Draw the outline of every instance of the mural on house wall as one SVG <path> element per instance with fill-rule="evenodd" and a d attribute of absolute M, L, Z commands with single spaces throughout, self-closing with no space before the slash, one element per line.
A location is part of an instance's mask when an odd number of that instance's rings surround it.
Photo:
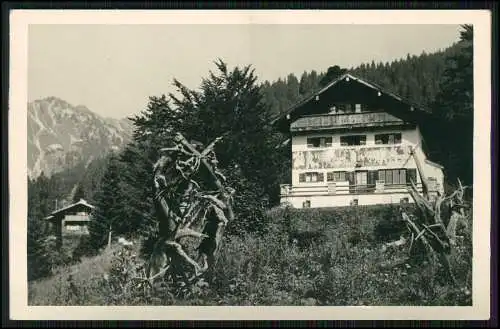
<path fill-rule="evenodd" d="M 407 146 L 392 146 L 390 147 L 377 147 L 355 148 L 349 148 L 322 150 L 316 151 L 297 151 L 293 152 L 293 169 L 328 169 L 345 168 L 353 167 L 357 164 L 363 166 L 394 166 L 403 165 L 408 159 L 410 148 Z"/>

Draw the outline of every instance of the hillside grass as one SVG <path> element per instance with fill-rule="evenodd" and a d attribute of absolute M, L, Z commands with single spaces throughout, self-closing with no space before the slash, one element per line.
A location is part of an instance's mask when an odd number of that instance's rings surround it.
<path fill-rule="evenodd" d="M 398 220 L 398 208 L 391 206 L 361 207 L 363 206 L 330 209 L 274 209 L 267 214 L 268 225 L 265 232 L 248 233 L 242 236 L 225 236 L 213 282 L 200 284 L 188 289 L 179 289 L 162 282 L 152 289 L 131 285 L 131 278 L 137 275 L 137 266 L 140 262 L 139 245 L 129 248 L 116 245 L 93 258 L 83 258 L 80 264 L 62 268 L 53 277 L 34 282 L 29 285 L 29 305 L 230 305 L 234 306 L 279 305 L 313 305 L 346 306 L 366 305 L 377 306 L 404 305 L 472 305 L 471 294 L 472 274 L 472 248 L 470 236 L 464 228 L 460 233 L 464 237 L 452 255 L 452 262 L 459 285 L 454 287 L 444 280 L 440 269 L 418 258 L 418 246 L 413 248 L 415 254 L 408 260 L 408 243 L 400 247 L 384 249 L 384 244 L 408 234 L 405 225 Z M 408 204 L 408 211 L 412 211 L 412 206 Z"/>

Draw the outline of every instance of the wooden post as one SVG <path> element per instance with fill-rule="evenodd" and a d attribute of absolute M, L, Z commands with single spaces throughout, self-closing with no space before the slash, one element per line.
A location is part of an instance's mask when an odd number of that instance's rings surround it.
<path fill-rule="evenodd" d="M 62 222 L 63 218 L 57 217 L 54 222 L 55 223 L 56 239 L 56 248 L 59 250 L 61 250 L 63 242 L 62 239 L 63 239 L 62 234 L 62 226 L 63 226 Z"/>
<path fill-rule="evenodd" d="M 112 231 L 112 227 L 110 226 L 109 225 L 108 240 L 108 248 L 112 247 L 111 246 Z"/>

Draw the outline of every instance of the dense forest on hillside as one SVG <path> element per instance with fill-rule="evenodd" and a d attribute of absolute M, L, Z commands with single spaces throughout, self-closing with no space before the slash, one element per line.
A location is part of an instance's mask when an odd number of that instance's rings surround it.
<path fill-rule="evenodd" d="M 440 90 L 440 84 L 442 76 L 446 68 L 446 59 L 456 54 L 459 50 L 459 45 L 455 44 L 444 50 L 429 54 L 424 52 L 419 55 L 408 55 L 404 58 L 385 63 L 379 62 L 363 63 L 357 67 L 349 68 L 343 68 L 333 65 L 324 72 L 311 71 L 302 73 L 300 77 L 290 74 L 285 78 L 281 78 L 273 82 L 265 81 L 262 85 L 264 100 L 270 107 L 271 113 L 275 115 L 285 111 L 295 103 L 308 96 L 338 76 L 343 73 L 349 73 L 377 84 L 390 91 L 413 102 L 431 110 L 431 106 Z"/>
<path fill-rule="evenodd" d="M 265 226 L 263 213 L 278 202 L 279 184 L 288 182 L 290 167 L 290 155 L 288 147 L 279 147 L 287 137 L 276 132 L 269 125 L 270 119 L 323 86 L 343 72 L 349 72 L 374 82 L 416 103 L 424 105 L 436 113 L 437 123 L 447 122 L 447 127 L 436 139 L 436 147 L 450 179 L 459 176 L 468 184 L 472 180 L 472 162 L 472 29 L 464 26 L 460 42 L 441 52 L 412 56 L 389 63 L 366 63 L 354 68 L 340 68 L 334 64 L 324 72 L 304 72 L 299 78 L 292 74 L 273 82 L 258 83 L 251 66 L 230 68 L 221 60 L 215 62 L 216 70 L 202 79 L 199 90 L 191 90 L 175 79 L 174 86 L 182 93 L 179 99 L 172 94 L 150 97 L 148 107 L 132 118 L 135 128 L 133 140 L 122 152 L 95 160 L 86 168 L 82 165 L 47 178 L 43 175 L 34 180 L 29 180 L 28 220 L 30 264 L 38 263 L 46 231 L 39 221 L 55 208 L 56 200 L 72 201 L 76 195 L 89 201 L 97 207 L 96 215 L 98 220 L 92 222 L 90 238 L 82 243 L 88 252 L 97 252 L 105 243 L 109 232 L 130 238 L 155 234 L 155 224 L 150 219 L 152 208 L 151 170 L 161 147 L 171 146 L 173 132 L 180 132 L 190 140 L 197 140 L 206 145 L 218 136 L 224 135 L 224 140 L 216 148 L 222 172 L 237 191 L 234 202 L 239 220 L 228 227 L 228 234 L 240 235 L 246 232 L 257 232 Z M 457 137 L 457 128 L 462 132 Z M 29 277 L 44 275 L 39 273 Z"/>

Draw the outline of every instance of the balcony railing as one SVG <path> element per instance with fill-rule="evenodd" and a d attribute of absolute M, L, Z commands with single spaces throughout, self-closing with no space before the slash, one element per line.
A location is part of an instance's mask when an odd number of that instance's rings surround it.
<path fill-rule="evenodd" d="M 369 113 L 360 113 L 338 114 L 330 114 L 307 116 L 303 116 L 292 123 L 290 127 L 291 131 L 305 131 L 314 130 L 335 129 L 359 127 L 387 126 L 404 124 L 404 121 L 386 112 L 371 112 Z"/>
<path fill-rule="evenodd" d="M 88 222 L 91 220 L 88 214 L 83 215 L 77 214 L 79 215 L 66 215 L 63 221 L 66 222 Z"/>
<path fill-rule="evenodd" d="M 282 184 L 280 193 L 281 197 L 292 196 L 321 195 L 335 195 L 358 194 L 394 193 L 404 193 L 408 191 L 408 184 L 386 184 L 379 182 L 375 184 L 359 185 L 350 185 L 346 182 L 341 182 L 337 183 L 330 183 L 323 185 L 314 185 L 310 186 L 304 185 L 297 185 L 293 186 L 288 184 Z M 422 184 L 417 182 L 416 186 L 419 193 L 423 193 Z"/>

